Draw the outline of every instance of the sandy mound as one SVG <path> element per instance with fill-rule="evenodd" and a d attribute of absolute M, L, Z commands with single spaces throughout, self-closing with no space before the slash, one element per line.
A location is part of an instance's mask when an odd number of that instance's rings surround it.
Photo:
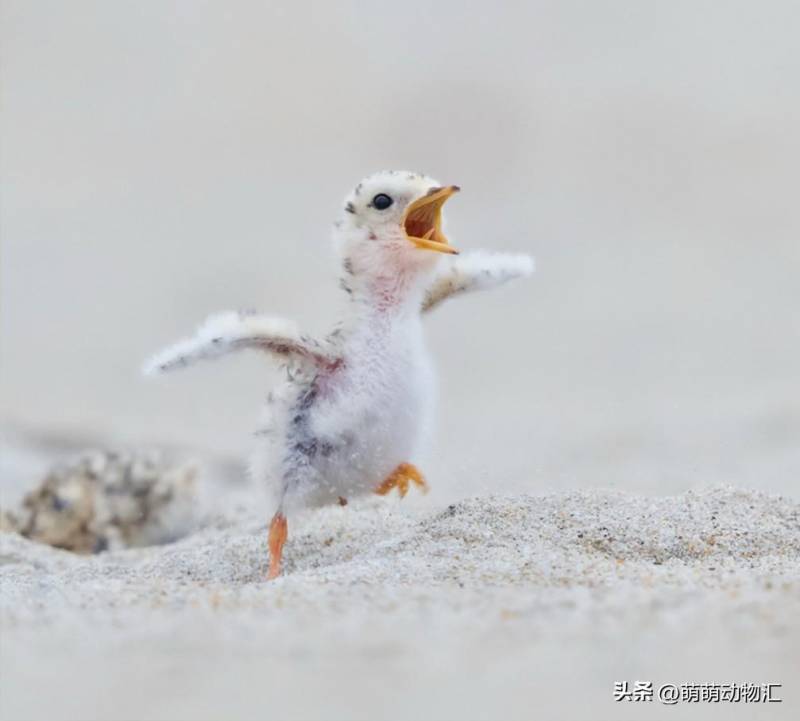
<path fill-rule="evenodd" d="M 414 713 L 465 718 L 525 718 L 535 697 L 542 708 L 572 716 L 623 713 L 610 699 L 614 680 L 649 678 L 663 682 L 734 680 L 790 683 L 800 660 L 800 503 L 756 492 L 717 489 L 667 498 L 650 498 L 594 492 L 470 499 L 436 511 L 378 500 L 323 510 L 293 523 L 283 578 L 266 584 L 265 522 L 243 510 L 216 517 L 196 533 L 174 544 L 81 557 L 9 534 L 2 535 L 2 588 L 6 716 L 153 718 L 257 716 L 268 707 L 285 717 L 402 718 Z M 43 673 L 66 695 L 36 694 Z M 702 714 L 737 715 L 739 708 L 702 709 Z M 628 709 L 639 717 L 667 709 L 654 706 Z M 797 707 L 771 704 L 770 713 L 788 713 Z M 577 681 L 583 686 L 577 699 L 568 690 Z M 726 673 L 750 673 L 754 678 L 728 678 Z"/>

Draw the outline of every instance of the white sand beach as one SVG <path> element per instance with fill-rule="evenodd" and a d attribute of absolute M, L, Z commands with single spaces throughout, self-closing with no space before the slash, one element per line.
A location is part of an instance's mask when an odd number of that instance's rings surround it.
<path fill-rule="evenodd" d="M 95 719 L 274 718 L 300 719 L 509 718 L 793 718 L 798 708 L 795 685 L 800 666 L 800 503 L 765 493 L 721 488 L 660 498 L 598 492 L 475 497 L 440 508 L 381 499 L 317 512 L 299 522 L 287 550 L 285 576 L 266 583 L 265 522 L 248 512 L 232 510 L 205 520 L 204 527 L 176 544 L 81 557 L 6 534 L 1 535 L 3 718 Z M 614 702 L 614 681 L 664 683 L 782 682 L 781 704 L 677 704 Z"/>

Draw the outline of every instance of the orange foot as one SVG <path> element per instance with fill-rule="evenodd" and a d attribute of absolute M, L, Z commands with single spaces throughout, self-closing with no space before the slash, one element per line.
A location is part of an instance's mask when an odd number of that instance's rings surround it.
<path fill-rule="evenodd" d="M 269 529 L 268 541 L 270 556 L 270 563 L 267 578 L 269 580 L 276 578 L 280 573 L 281 568 L 282 550 L 288 534 L 288 526 L 286 517 L 279 512 L 273 516 Z"/>
<path fill-rule="evenodd" d="M 414 483 L 423 493 L 427 493 L 429 488 L 421 472 L 413 465 L 409 463 L 402 463 L 373 491 L 380 495 L 387 495 L 393 488 L 397 487 L 401 498 L 405 496 L 408 490 L 410 482 Z"/>

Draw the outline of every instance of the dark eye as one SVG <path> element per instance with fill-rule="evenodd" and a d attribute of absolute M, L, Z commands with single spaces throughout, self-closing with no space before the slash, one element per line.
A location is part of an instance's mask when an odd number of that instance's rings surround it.
<path fill-rule="evenodd" d="M 372 200 L 373 207 L 379 210 L 384 210 L 390 207 L 393 203 L 393 199 L 389 196 L 385 194 L 381 193 L 376 195 Z"/>

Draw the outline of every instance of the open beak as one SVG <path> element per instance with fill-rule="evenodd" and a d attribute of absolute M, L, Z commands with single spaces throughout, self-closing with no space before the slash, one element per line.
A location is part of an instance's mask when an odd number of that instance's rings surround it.
<path fill-rule="evenodd" d="M 403 220 L 403 226 L 409 240 L 419 248 L 451 254 L 458 254 L 458 250 L 451 246 L 441 230 L 441 217 L 442 207 L 449 198 L 461 189 L 457 186 L 450 186 L 430 189 L 426 195 L 410 203 L 406 209 Z"/>

